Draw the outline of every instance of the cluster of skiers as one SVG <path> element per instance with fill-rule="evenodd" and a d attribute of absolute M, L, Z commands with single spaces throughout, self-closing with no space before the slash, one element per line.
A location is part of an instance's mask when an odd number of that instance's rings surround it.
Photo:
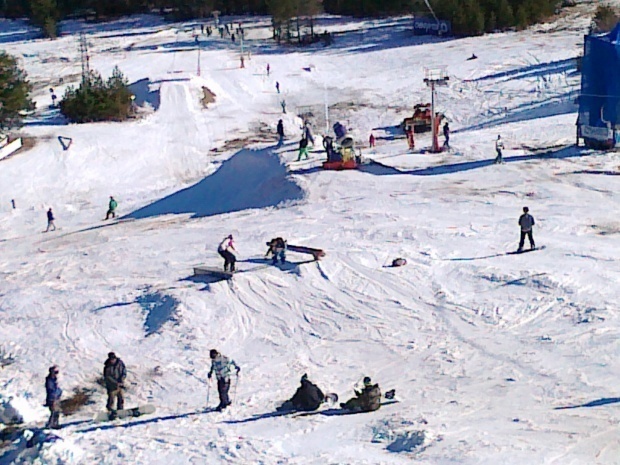
<path fill-rule="evenodd" d="M 124 395 L 127 372 L 124 362 L 114 352 L 110 352 L 104 364 L 103 373 L 103 378 L 107 394 L 106 409 L 110 420 L 118 419 L 118 411 L 124 410 Z M 237 379 L 241 369 L 236 362 L 215 349 L 211 349 L 209 353 L 211 361 L 211 367 L 208 376 L 209 381 L 215 374 L 219 399 L 219 403 L 215 410 L 222 411 L 232 404 L 230 393 L 232 381 L 232 374 Z M 292 397 L 277 408 L 278 411 L 314 411 L 330 399 L 335 400 L 338 396 L 326 396 L 320 388 L 309 380 L 305 373 L 301 379 L 301 384 Z M 381 402 L 381 391 L 378 384 L 372 383 L 370 377 L 364 377 L 362 389 L 354 389 L 355 397 L 339 405 L 344 409 L 351 412 L 363 412 L 374 411 L 380 408 Z M 62 390 L 58 381 L 59 370 L 57 366 L 51 366 L 45 381 L 46 397 L 46 405 L 51 413 L 46 427 L 55 429 L 60 428 L 60 421 Z M 391 396 L 386 393 L 387 398 L 393 397 L 393 390 Z"/>

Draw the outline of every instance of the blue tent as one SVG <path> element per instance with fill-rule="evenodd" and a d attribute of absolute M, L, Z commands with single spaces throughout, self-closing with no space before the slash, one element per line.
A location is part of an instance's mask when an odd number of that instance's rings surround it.
<path fill-rule="evenodd" d="M 583 137 L 587 145 L 594 146 L 614 147 L 620 140 L 620 22 L 612 31 L 603 35 L 589 35 L 585 37 L 584 46 L 584 55 L 582 65 L 582 77 L 578 125 L 579 134 Z"/>

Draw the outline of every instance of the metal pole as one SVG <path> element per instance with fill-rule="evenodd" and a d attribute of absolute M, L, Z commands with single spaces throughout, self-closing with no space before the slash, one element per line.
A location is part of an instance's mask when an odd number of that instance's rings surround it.
<path fill-rule="evenodd" d="M 437 151 L 436 136 L 435 113 L 435 83 L 431 81 L 431 114 L 432 136 L 432 151 L 435 152 Z"/>
<path fill-rule="evenodd" d="M 197 68 L 197 76 L 201 76 L 201 55 L 200 44 L 201 43 L 197 42 L 198 49 Z"/>
<path fill-rule="evenodd" d="M 326 83 L 324 82 L 324 88 L 325 108 L 325 125 L 326 123 L 325 131 L 325 135 L 327 136 L 329 132 L 329 113 L 328 96 Z"/>

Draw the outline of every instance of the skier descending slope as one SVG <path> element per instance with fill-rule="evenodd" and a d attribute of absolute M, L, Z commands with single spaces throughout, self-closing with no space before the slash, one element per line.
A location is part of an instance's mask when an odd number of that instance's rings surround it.
<path fill-rule="evenodd" d="M 232 360 L 221 354 L 216 349 L 210 349 L 210 357 L 212 361 L 211 369 L 208 376 L 210 380 L 214 372 L 216 375 L 218 391 L 220 402 L 216 410 L 221 411 L 230 405 L 231 403 L 229 396 L 231 381 L 230 377 L 232 368 L 235 368 L 237 377 L 240 371 L 240 367 Z"/>

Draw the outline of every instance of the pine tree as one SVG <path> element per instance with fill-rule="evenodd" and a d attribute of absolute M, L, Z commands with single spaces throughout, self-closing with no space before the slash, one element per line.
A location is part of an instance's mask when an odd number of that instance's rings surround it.
<path fill-rule="evenodd" d="M 51 38 L 56 38 L 58 34 L 57 25 L 57 21 L 60 16 L 60 14 L 56 0 L 30 0 L 30 21 L 35 25 L 41 28 L 45 36 Z"/>
<path fill-rule="evenodd" d="M 30 99 L 29 95 L 32 88 L 27 79 L 26 73 L 19 67 L 16 59 L 4 52 L 0 52 L 0 129 L 6 129 L 20 126 L 23 118 L 21 113 L 34 109 L 34 104 Z"/>
<path fill-rule="evenodd" d="M 497 28 L 504 29 L 514 26 L 515 20 L 513 10 L 508 0 L 498 0 L 495 11 L 497 20 Z"/>

